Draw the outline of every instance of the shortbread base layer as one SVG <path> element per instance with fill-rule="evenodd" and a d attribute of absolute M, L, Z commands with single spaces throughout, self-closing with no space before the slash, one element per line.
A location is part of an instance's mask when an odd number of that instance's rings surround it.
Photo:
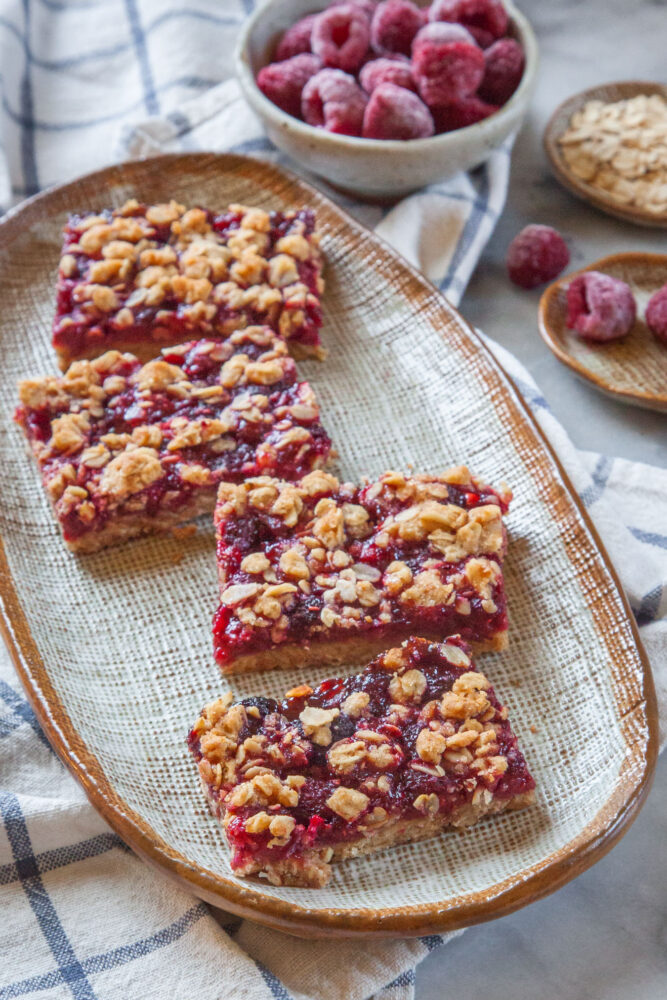
<path fill-rule="evenodd" d="M 322 888 L 330 881 L 333 863 L 385 850 L 398 845 L 430 839 L 446 831 L 462 830 L 488 817 L 507 811 L 514 811 L 530 807 L 535 799 L 534 791 L 519 794 L 508 799 L 496 799 L 487 804 L 480 802 L 476 804 L 468 803 L 446 816 L 432 816 L 416 819 L 390 818 L 382 828 L 335 846 L 305 853 L 299 858 L 287 858 L 272 862 L 250 861 L 240 868 L 233 869 L 235 874 L 242 877 L 264 874 L 273 885 L 307 888 Z M 218 818 L 219 813 L 214 802 L 209 798 L 210 811 Z"/>
<path fill-rule="evenodd" d="M 232 674 L 258 672 L 274 669 L 289 669 L 298 667 L 323 666 L 360 665 L 394 645 L 398 645 L 415 633 L 432 642 L 442 642 L 448 635 L 422 629 L 414 623 L 400 630 L 394 629 L 389 633 L 385 632 L 380 636 L 363 636 L 355 635 L 351 638 L 332 641 L 312 642 L 307 645 L 286 644 L 239 656 L 221 666 L 222 674 Z M 468 640 L 474 653 L 499 652 L 506 648 L 508 641 L 508 631 L 503 631 L 481 640 Z"/>

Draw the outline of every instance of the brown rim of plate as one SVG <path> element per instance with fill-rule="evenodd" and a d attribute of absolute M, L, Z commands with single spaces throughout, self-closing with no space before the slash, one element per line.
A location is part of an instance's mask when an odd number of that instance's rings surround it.
<path fill-rule="evenodd" d="M 557 358 L 579 376 L 607 395 L 619 401 L 660 412 L 667 412 L 667 393 L 655 393 L 648 391 L 619 389 L 595 374 L 567 351 L 552 330 L 548 317 L 558 295 L 574 278 L 583 273 L 595 270 L 604 272 L 618 264 L 640 262 L 662 266 L 667 270 L 667 255 L 636 252 L 628 252 L 606 256 L 576 271 L 559 278 L 546 288 L 540 299 L 538 311 L 538 327 L 543 340 Z M 604 350 L 607 345 L 601 344 L 592 344 L 590 351 Z M 667 362 L 667 348 L 661 347 L 665 355 Z"/>
<path fill-rule="evenodd" d="M 379 252 L 367 264 L 378 270 L 399 266 L 409 277 L 410 298 L 427 302 L 436 299 L 450 320 L 454 319 L 469 338 L 469 353 L 481 354 L 488 364 L 487 381 L 502 396 L 510 434 L 522 441 L 523 447 L 542 448 L 557 470 L 560 482 L 552 476 L 538 489 L 546 503 L 568 514 L 571 500 L 582 519 L 591 547 L 595 548 L 618 593 L 642 668 L 637 698 L 629 707 L 619 700 L 623 690 L 618 674 L 622 664 L 619 650 L 614 650 L 616 613 L 603 604 L 592 609 L 598 633 L 606 644 L 613 670 L 609 685 L 621 719 L 634 719 L 642 738 L 630 740 L 626 731 L 627 755 L 612 795 L 579 834 L 553 854 L 525 870 L 525 876 L 514 886 L 502 882 L 471 894 L 473 899 L 387 908 L 313 909 L 261 894 L 251 882 L 243 886 L 194 864 L 167 844 L 143 818 L 120 797 L 74 727 L 53 686 L 21 607 L 0 538 L 0 627 L 27 696 L 53 748 L 83 787 L 92 804 L 126 843 L 142 858 L 178 881 L 181 887 L 215 906 L 297 936 L 329 938 L 414 936 L 448 931 L 502 916 L 555 891 L 603 857 L 626 832 L 646 798 L 657 759 L 658 721 L 655 691 L 649 662 L 642 645 L 637 626 L 615 570 L 594 527 L 561 464 L 513 382 L 464 319 L 424 277 L 389 246 L 311 186 L 294 175 L 253 158 L 226 154 L 171 154 L 109 167 L 34 197 L 10 213 L 0 228 L 0 244 L 9 243 L 25 227 L 38 222 L 50 200 L 75 199 L 79 184 L 85 179 L 105 191 L 119 181 L 126 188 L 148 173 L 210 168 L 260 177 L 267 190 L 315 205 L 322 219 L 337 227 L 346 226 L 374 244 Z M 553 512 L 564 538 L 571 528 Z"/>
<path fill-rule="evenodd" d="M 590 100 L 601 100 L 607 103 L 623 100 L 643 94 L 659 94 L 667 100 L 667 86 L 654 81 L 618 81 L 599 85 L 577 93 L 560 104 L 552 114 L 544 130 L 543 144 L 553 172 L 562 185 L 572 193 L 605 213 L 628 222 L 654 228 L 667 228 L 667 214 L 658 216 L 634 207 L 625 207 L 602 193 L 596 188 L 573 175 L 561 153 L 558 140 L 565 130 L 573 114 Z"/>

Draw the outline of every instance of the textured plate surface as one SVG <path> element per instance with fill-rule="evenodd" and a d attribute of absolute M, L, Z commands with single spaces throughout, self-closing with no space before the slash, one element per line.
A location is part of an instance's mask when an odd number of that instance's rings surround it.
<path fill-rule="evenodd" d="M 621 340 L 604 344 L 587 343 L 566 327 L 567 288 L 575 274 L 566 275 L 548 287 L 540 300 L 539 323 L 541 335 L 554 354 L 580 376 L 613 398 L 645 408 L 667 412 L 667 346 L 652 334 L 643 318 L 650 297 L 667 283 L 667 255 L 636 253 L 625 253 L 602 258 L 576 273 L 599 271 L 626 282 L 630 286 L 637 303 L 637 319 L 628 335 Z"/>
<path fill-rule="evenodd" d="M 630 613 L 597 538 L 556 462 L 510 383 L 455 310 L 428 283 L 385 246 L 313 189 L 267 165 L 237 157 L 191 153 L 111 168 L 35 199 L 0 227 L 2 379 L 0 528 L 4 548 L 0 573 L 4 628 L 24 684 L 50 739 L 105 817 L 140 854 L 181 879 L 195 893 L 228 909 L 302 935 L 414 934 L 447 929 L 499 915 L 553 890 L 597 859 L 620 835 L 643 801 L 656 753 L 656 714 L 651 676 Z M 499 693 L 512 707 L 513 720 L 538 786 L 536 807 L 468 831 L 337 866 L 331 884 L 323 890 L 280 888 L 233 878 L 221 833 L 205 807 L 183 738 L 203 704 L 227 688 L 213 663 L 209 625 L 217 600 L 212 526 L 205 520 L 176 565 L 177 541 L 159 536 L 79 559 L 65 551 L 11 414 L 17 379 L 56 369 L 48 339 L 61 226 L 66 212 L 119 204 L 131 195 L 149 201 L 171 198 L 218 207 L 237 200 L 277 209 L 308 203 L 318 210 L 327 264 L 324 338 L 330 353 L 327 362 L 299 365 L 319 393 L 324 420 L 339 450 L 344 476 L 376 475 L 387 467 L 436 471 L 463 460 L 490 482 L 509 480 L 516 494 L 509 519 L 510 549 L 506 567 L 512 629 L 509 651 L 481 660 Z M 301 679 L 296 670 L 230 680 L 235 694 L 277 694 Z"/>
<path fill-rule="evenodd" d="M 577 93 L 557 107 L 546 126 L 544 134 L 544 147 L 556 177 L 570 192 L 608 214 L 629 222 L 653 228 L 667 228 L 667 214 L 657 215 L 633 206 L 625 206 L 610 197 L 604 192 L 576 176 L 563 156 L 558 140 L 566 130 L 573 115 L 590 101 L 597 100 L 608 103 L 631 99 L 637 96 L 658 94 L 667 100 L 667 86 L 653 81 L 621 81 L 600 85 Z"/>

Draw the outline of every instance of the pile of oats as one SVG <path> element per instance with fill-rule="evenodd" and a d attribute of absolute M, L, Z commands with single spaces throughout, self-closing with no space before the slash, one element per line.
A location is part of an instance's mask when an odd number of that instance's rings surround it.
<path fill-rule="evenodd" d="M 658 94 L 649 96 L 643 95 L 612 103 L 593 100 L 573 115 L 566 130 L 559 140 L 562 155 L 574 175 L 621 205 L 633 206 L 657 216 L 667 215 L 667 102 Z"/>

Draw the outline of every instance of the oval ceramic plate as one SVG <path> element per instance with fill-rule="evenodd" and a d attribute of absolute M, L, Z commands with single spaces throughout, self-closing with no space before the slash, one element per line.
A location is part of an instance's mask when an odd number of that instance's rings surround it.
<path fill-rule="evenodd" d="M 625 830 L 644 800 L 656 753 L 656 710 L 650 673 L 628 605 L 586 514 L 512 384 L 457 312 L 395 253 L 308 185 L 268 165 L 240 157 L 189 153 L 113 167 L 38 197 L 13 214 L 0 228 L 2 391 L 0 458 L 4 479 L 0 500 L 2 622 L 18 671 L 49 739 L 105 818 L 138 853 L 212 904 L 304 936 L 413 935 L 459 927 L 506 913 L 559 887 L 599 858 Z M 184 739 L 201 706 L 230 686 L 238 697 L 260 692 L 272 696 L 303 679 L 296 670 L 222 680 L 212 660 L 210 628 L 217 597 L 212 523 L 203 518 L 196 536 L 184 543 L 169 536 L 149 538 L 79 559 L 65 551 L 11 413 L 16 379 L 56 369 L 48 338 L 61 230 L 67 213 L 121 204 L 130 195 L 148 201 L 177 200 L 219 208 L 240 201 L 274 209 L 310 205 L 318 211 L 328 281 L 324 304 L 327 362 L 299 365 L 319 393 L 324 419 L 341 455 L 339 473 L 354 478 L 392 467 L 434 471 L 463 460 L 489 481 L 509 480 L 514 490 L 506 576 L 512 624 L 509 651 L 483 659 L 484 668 L 508 703 L 539 790 L 536 807 L 469 830 L 338 865 L 331 883 L 321 891 L 275 886 L 232 876 L 222 834 L 206 809 Z"/>
<path fill-rule="evenodd" d="M 603 258 L 576 273 L 562 277 L 547 288 L 541 298 L 539 309 L 539 327 L 541 335 L 554 354 L 577 374 L 603 392 L 620 401 L 667 413 L 667 346 L 656 338 L 647 327 L 644 317 L 645 308 L 651 295 L 667 283 L 667 255 L 636 253 L 624 253 Z M 567 287 L 576 274 L 593 270 L 600 271 L 622 280 L 630 286 L 637 302 L 637 319 L 628 335 L 621 340 L 604 344 L 595 344 L 583 340 L 566 327 Z"/>
<path fill-rule="evenodd" d="M 544 134 L 544 146 L 553 170 L 557 178 L 570 192 L 608 214 L 632 223 L 655 228 L 667 228 L 667 213 L 658 216 L 632 206 L 626 207 L 605 195 L 600 189 L 592 186 L 575 175 L 564 158 L 558 141 L 567 128 L 573 114 L 590 101 L 599 100 L 608 103 L 629 99 L 642 94 L 659 94 L 667 100 L 667 86 L 659 83 L 646 81 L 622 81 L 597 86 L 574 95 L 558 106 L 547 124 Z"/>

